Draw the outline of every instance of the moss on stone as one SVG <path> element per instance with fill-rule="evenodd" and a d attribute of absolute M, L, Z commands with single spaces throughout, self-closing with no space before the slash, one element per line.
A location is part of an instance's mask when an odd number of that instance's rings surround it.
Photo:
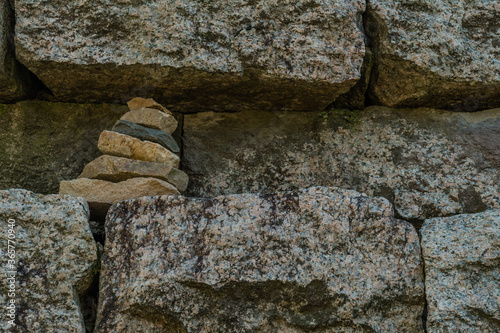
<path fill-rule="evenodd" d="M 15 188 L 24 188 L 40 193 L 57 193 L 61 180 L 76 178 L 83 169 L 85 164 L 100 155 L 96 144 L 101 131 L 111 128 L 116 120 L 128 110 L 126 106 L 109 104 L 85 104 L 44 102 L 36 101 L 25 101 L 10 105 L 0 105 L 0 167 L 3 171 L 0 177 L 0 189 Z"/>

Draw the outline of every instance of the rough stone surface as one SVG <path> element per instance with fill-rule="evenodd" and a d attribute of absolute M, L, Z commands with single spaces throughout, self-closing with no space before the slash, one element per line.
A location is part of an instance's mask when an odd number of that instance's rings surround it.
<path fill-rule="evenodd" d="M 430 109 L 392 109 L 381 107 L 369 107 L 363 113 L 340 110 L 318 113 L 280 112 L 244 112 L 228 114 L 206 113 L 185 116 L 183 143 L 183 168 L 191 178 L 186 195 L 208 197 L 223 194 L 252 192 L 261 193 L 302 188 L 318 185 L 343 187 L 386 198 L 394 204 L 397 214 L 409 220 L 483 211 L 488 207 L 500 209 L 500 109 L 473 113 L 455 113 Z"/>
<path fill-rule="evenodd" d="M 166 113 L 171 114 L 171 112 L 160 104 L 150 98 L 146 98 L 136 97 L 127 102 L 127 104 L 130 110 L 135 110 L 139 109 L 148 108 L 154 109 L 165 112 Z"/>
<path fill-rule="evenodd" d="M 474 1 L 458 1 L 450 0 L 428 1 L 384 0 L 370 0 L 368 6 L 368 20 L 365 29 L 376 55 L 369 92 L 372 103 L 398 107 L 426 106 L 450 109 L 456 111 L 474 111 L 490 108 L 500 107 L 500 7 L 497 1 L 484 0 Z"/>
<path fill-rule="evenodd" d="M 167 149 L 156 143 L 146 141 L 142 141 L 136 138 L 126 135 L 109 131 L 103 131 L 99 137 L 98 146 L 99 150 L 105 154 L 150 162 L 163 163 L 178 169 L 180 158 Z"/>
<path fill-rule="evenodd" d="M 477 214 L 466 214 L 450 217 L 426 220 L 421 230 L 423 254 L 425 265 L 426 278 L 425 282 L 428 305 L 428 316 L 427 320 L 428 332 L 500 332 L 500 210 L 492 210 Z"/>
<path fill-rule="evenodd" d="M 351 88 L 359 79 L 365 49 L 361 25 L 365 2 L 360 0 L 323 1 L 317 0 L 294 0 L 285 2 L 276 0 L 166 1 L 131 1 L 111 2 L 104 0 L 90 2 L 53 0 L 18 0 L 16 4 L 16 50 L 19 59 L 47 85 L 60 100 L 126 102 L 132 97 L 152 97 L 173 111 L 269 109 L 322 110 L 338 96 Z"/>
<path fill-rule="evenodd" d="M 82 173 L 78 178 L 82 178 L 99 179 L 114 182 L 120 182 L 131 178 L 144 177 L 152 177 L 164 180 L 172 184 L 182 192 L 187 188 L 189 177 L 182 171 L 161 163 L 139 161 L 115 156 L 104 155 L 86 165 Z"/>
<path fill-rule="evenodd" d="M 84 198 L 89 204 L 91 214 L 91 218 L 103 219 L 106 215 L 107 211 L 112 204 L 125 200 L 147 196 L 172 195 L 180 194 L 174 185 L 159 179 L 151 178 L 133 178 L 117 183 L 102 180 L 81 178 L 76 180 L 62 181 L 60 185 L 60 194 L 64 194 Z"/>
<path fill-rule="evenodd" d="M 175 153 L 179 153 L 180 149 L 173 137 L 169 134 L 163 131 L 155 129 L 148 128 L 131 122 L 122 120 L 118 120 L 113 127 L 112 130 L 116 132 L 134 137 L 139 139 L 157 143 L 163 146 L 171 151 Z"/>
<path fill-rule="evenodd" d="M 100 132 L 111 128 L 118 118 L 127 111 L 127 106 L 104 104 L 87 104 L 53 103 L 38 101 L 27 101 L 9 105 L 0 105 L 0 189 L 23 188 L 39 193 L 58 193 L 60 180 L 75 179 L 80 174 L 85 164 L 91 161 L 100 155 L 97 145 Z"/>
<path fill-rule="evenodd" d="M 394 219 L 391 205 L 384 198 L 371 198 L 353 191 L 318 187 L 300 191 L 263 195 L 246 194 L 217 197 L 211 200 L 177 196 L 131 200 L 114 205 L 109 212 L 106 227 L 107 238 L 103 257 L 98 316 L 95 332 L 335 332 L 423 332 L 421 317 L 424 305 L 423 267 L 420 258 L 420 247 L 417 233 L 409 223 Z"/>
<path fill-rule="evenodd" d="M 171 135 L 177 128 L 178 123 L 176 119 L 170 114 L 155 109 L 147 108 L 143 108 L 141 109 L 136 109 L 129 112 L 120 118 L 122 120 L 138 124 L 143 126 L 161 130 Z"/>
<path fill-rule="evenodd" d="M 10 1 L 4 0 L 0 2 L 0 91 L 0 102 L 10 102 L 33 96 L 30 90 L 35 88 L 35 78 L 15 59 L 14 42 L 14 16 Z"/>
<path fill-rule="evenodd" d="M 0 303 L 2 304 L 0 332 L 72 332 L 85 333 L 84 320 L 78 303 L 78 296 L 83 294 L 91 284 L 98 267 L 97 249 L 88 224 L 88 206 L 84 200 L 66 196 L 54 195 L 45 196 L 24 190 L 0 191 L 0 223 L 4 232 L 0 240 L 3 253 L 0 284 Z M 5 306 L 10 299 L 8 293 L 7 276 L 11 275 L 7 260 L 7 232 L 9 219 L 15 220 L 15 243 L 17 274 L 15 275 L 17 280 L 15 301 L 17 313 L 16 327 L 9 325 L 7 320 Z"/>

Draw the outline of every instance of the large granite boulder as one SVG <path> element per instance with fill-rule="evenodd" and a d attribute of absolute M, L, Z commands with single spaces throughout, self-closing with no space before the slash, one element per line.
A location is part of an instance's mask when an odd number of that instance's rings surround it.
<path fill-rule="evenodd" d="M 54 103 L 38 101 L 26 101 L 11 105 L 0 105 L 0 189 L 17 188 L 23 188 L 40 193 L 58 193 L 60 181 L 75 178 L 80 174 L 86 164 L 100 155 L 97 145 L 100 132 L 111 128 L 117 119 L 129 110 L 125 106 L 106 104 L 88 104 Z"/>
<path fill-rule="evenodd" d="M 2 0 L 0 3 L 0 88 L 0 102 L 11 102 L 32 96 L 36 91 L 37 79 L 16 60 L 14 46 L 14 15 L 11 3 L 14 1 Z"/>
<path fill-rule="evenodd" d="M 24 190 L 0 191 L 0 222 L 3 232 L 0 242 L 5 262 L 1 265 L 0 294 L 0 303 L 2 304 L 0 332 L 27 332 L 86 333 L 82 312 L 79 306 L 78 296 L 83 294 L 91 284 L 99 266 L 96 246 L 89 227 L 88 218 L 89 210 L 85 201 L 67 196 L 53 195 L 44 196 Z M 5 308 L 9 304 L 15 304 L 15 313 L 8 312 Z M 13 257 L 7 258 L 7 249 Z M 15 326 L 10 324 L 9 320 L 14 320 Z M 16 261 L 11 263 L 7 259 Z"/>
<path fill-rule="evenodd" d="M 19 60 L 40 78 L 60 101 L 112 101 L 125 102 L 133 96 L 152 97 L 174 111 L 268 109 L 322 110 L 338 96 L 347 91 L 359 80 L 365 49 L 362 30 L 362 13 L 365 9 L 365 1 L 357 0 L 326 1 L 314 0 L 270 1 L 266 0 L 176 1 L 109 1 L 17 0 L 16 5 L 16 50 Z"/>
<path fill-rule="evenodd" d="M 351 112 L 340 110 L 318 113 L 282 112 L 244 112 L 228 114 L 206 113 L 185 116 L 183 167 L 190 177 L 187 195 L 206 197 L 224 194 L 252 192 L 256 193 L 295 189 L 318 185 L 337 186 L 387 198 L 394 204 L 398 216 L 412 220 L 463 213 L 475 213 L 489 208 L 500 208 L 500 109 L 471 113 L 455 113 L 430 109 L 391 109 L 383 107 L 369 107 L 363 112 Z"/>
<path fill-rule="evenodd" d="M 428 312 L 427 325 L 429 333 L 438 332 L 500 332 L 500 210 L 492 210 L 477 214 L 466 214 L 449 217 L 426 220 L 421 230 L 423 255 L 425 263 L 425 277 L 426 295 L 428 303 Z"/>
<path fill-rule="evenodd" d="M 421 316 L 424 308 L 423 272 L 418 235 L 409 223 L 395 219 L 391 205 L 384 198 L 372 198 L 354 191 L 316 187 L 304 190 L 265 195 L 249 194 L 222 196 L 212 199 L 201 199 L 178 196 L 166 196 L 125 201 L 112 206 L 106 222 L 106 241 L 102 264 L 98 317 L 96 332 L 340 332 L 423 332 Z"/>
<path fill-rule="evenodd" d="M 386 0 L 369 0 L 365 23 L 365 32 L 375 55 L 368 94 L 371 103 L 397 107 L 425 106 L 450 109 L 454 111 L 475 111 L 500 106 L 500 8 L 497 1 L 484 0 L 476 1 L 458 1 L 450 0 L 428 1 Z"/>

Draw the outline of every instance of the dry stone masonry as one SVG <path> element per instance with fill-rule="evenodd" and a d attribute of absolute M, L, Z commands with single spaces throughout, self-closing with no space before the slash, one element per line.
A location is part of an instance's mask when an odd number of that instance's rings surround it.
<path fill-rule="evenodd" d="M 235 0 L 127 1 L 113 2 L 107 1 L 20 0 L 15 2 L 15 52 L 19 61 L 38 77 L 60 101 L 99 102 L 124 102 L 140 92 L 163 102 L 172 110 L 189 112 L 208 111 L 275 110 L 320 111 L 333 102 L 354 105 L 374 104 L 395 107 L 429 107 L 449 109 L 456 111 L 476 111 L 500 106 L 500 10 L 497 1 L 414 0 L 339 0 L 331 1 L 309 0 Z M 5 75 L 11 82 L 5 86 L 12 88 L 12 75 Z M 13 60 L 11 44 L 8 59 Z M 4 10 L 11 23 L 14 19 Z"/>
<path fill-rule="evenodd" d="M 58 0 L 18 0 L 16 4 L 16 51 L 21 62 L 41 79 L 57 98 L 64 101 L 122 101 L 132 97 L 138 86 L 157 100 L 166 101 L 169 109 L 191 112 L 203 110 L 280 109 L 313 110 L 323 109 L 338 96 L 353 87 L 360 78 L 365 48 L 362 31 L 360 27 L 366 1 L 356 0 L 327 1 L 311 0 L 274 1 L 264 0 L 223 0 L 219 1 L 187 0 L 170 2 L 161 0 L 111 2 L 107 0 L 70 2 Z M 73 75 L 59 75 L 65 71 Z"/>
<path fill-rule="evenodd" d="M 499 333 L 500 323 L 500 4 L 493 0 L 147 0 L 0 0 L 0 104 L 0 137 L 0 333 L 133 333 L 137 332 L 200 333 Z M 6 302 L 10 302 L 11 275 L 15 275 L 15 328 L 7 322 Z M 16 233 L 16 262 L 8 272 L 9 238 Z"/>
<path fill-rule="evenodd" d="M 332 188 L 315 187 L 295 192 L 282 192 L 268 195 L 248 194 L 222 196 L 211 199 L 200 199 L 175 196 L 130 200 L 116 204 L 110 209 L 106 226 L 107 239 L 102 264 L 98 317 L 95 333 L 116 332 L 204 332 L 208 333 L 277 332 L 423 332 L 421 317 L 424 306 L 423 270 L 418 234 L 409 223 L 394 218 L 392 206 L 384 198 L 372 198 L 354 191 Z"/>
<path fill-rule="evenodd" d="M 174 195 L 186 190 L 189 179 L 185 173 L 178 169 L 180 158 L 174 153 L 179 153 L 180 149 L 175 140 L 170 134 L 174 132 L 178 123 L 170 111 L 151 99 L 135 98 L 128 102 L 130 110 L 117 121 L 111 131 L 103 131 L 100 136 L 98 144 L 99 150 L 106 155 L 102 156 L 87 164 L 77 180 L 61 181 L 59 193 L 85 198 L 88 202 L 94 218 L 103 220 L 110 205 L 114 203 L 132 198 L 137 198 L 143 196 Z"/>

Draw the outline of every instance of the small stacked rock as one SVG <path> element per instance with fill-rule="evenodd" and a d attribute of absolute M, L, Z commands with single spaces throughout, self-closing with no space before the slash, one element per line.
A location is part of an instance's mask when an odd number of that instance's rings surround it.
<path fill-rule="evenodd" d="M 178 154 L 181 150 L 171 135 L 176 130 L 178 123 L 170 111 L 152 99 L 135 98 L 128 102 L 129 111 L 117 121 L 111 131 L 103 131 L 99 137 L 98 148 L 104 155 L 87 164 L 77 180 L 61 181 L 59 193 L 85 198 L 88 202 L 93 216 L 102 219 L 111 205 L 117 202 L 144 196 L 175 195 L 186 190 L 189 179 L 187 174 L 178 169 L 180 161 Z"/>

